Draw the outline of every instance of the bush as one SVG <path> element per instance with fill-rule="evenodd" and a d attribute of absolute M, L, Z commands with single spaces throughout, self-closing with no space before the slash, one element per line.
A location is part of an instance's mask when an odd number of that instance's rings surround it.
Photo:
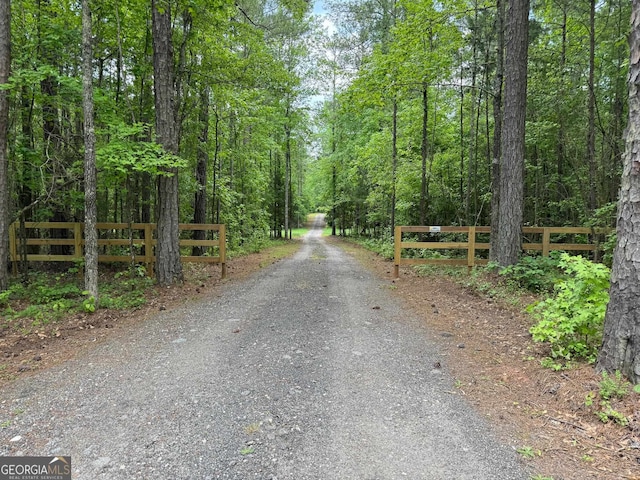
<path fill-rule="evenodd" d="M 387 237 L 388 238 L 359 238 L 356 242 L 363 246 L 367 249 L 377 253 L 384 258 L 391 261 L 394 257 L 394 245 L 393 240 Z"/>
<path fill-rule="evenodd" d="M 579 358 L 594 362 L 600 344 L 606 307 L 609 300 L 608 292 L 610 271 L 606 266 L 594 263 L 580 256 L 571 256 L 565 253 L 560 257 L 559 266 L 568 276 L 556 284 L 554 296 L 532 306 L 531 311 L 540 321 L 530 329 L 534 341 L 550 343 L 552 358 L 568 360 Z"/>
<path fill-rule="evenodd" d="M 520 287 L 535 293 L 552 293 L 556 283 L 564 277 L 563 272 L 559 265 L 561 254 L 558 252 L 552 252 L 550 256 L 546 257 L 542 256 L 523 256 L 517 264 L 504 268 L 498 273 L 517 283 Z"/>

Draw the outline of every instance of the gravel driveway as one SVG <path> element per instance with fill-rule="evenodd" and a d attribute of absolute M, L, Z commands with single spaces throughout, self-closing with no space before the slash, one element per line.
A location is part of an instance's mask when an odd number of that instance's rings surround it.
<path fill-rule="evenodd" d="M 230 282 L 217 291 L 219 297 L 159 314 L 125 336 L 111 340 L 61 366 L 20 381 L 0 394 L 0 453 L 6 455 L 72 455 L 74 479 L 271 479 L 286 480 L 489 479 L 529 479 L 512 448 L 497 443 L 486 425 L 456 392 L 453 379 L 439 365 L 440 353 L 419 321 L 399 305 L 388 292 L 389 284 L 376 279 L 350 257 L 321 239 L 319 230 L 312 231 L 297 255 L 270 267 L 244 282 Z"/>

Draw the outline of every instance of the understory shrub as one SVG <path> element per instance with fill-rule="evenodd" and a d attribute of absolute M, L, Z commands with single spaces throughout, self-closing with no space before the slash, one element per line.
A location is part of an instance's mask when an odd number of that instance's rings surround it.
<path fill-rule="evenodd" d="M 535 293 L 552 293 L 555 285 L 564 275 L 563 271 L 559 265 L 561 257 L 561 252 L 552 252 L 548 257 L 542 256 L 526 256 L 521 258 L 518 263 L 504 268 L 499 271 L 499 274 L 513 281 L 520 287 Z"/>
<path fill-rule="evenodd" d="M 530 307 L 530 310 L 539 321 L 529 330 L 536 342 L 546 342 L 550 344 L 552 358 L 562 360 L 585 359 L 590 362 L 595 361 L 600 343 L 606 307 L 609 299 L 608 295 L 610 271 L 605 265 L 595 263 L 579 256 L 571 256 L 563 252 L 557 265 L 566 273 L 566 277 L 555 285 L 553 296 Z"/>
<path fill-rule="evenodd" d="M 394 258 L 394 244 L 392 239 L 388 237 L 384 238 L 358 238 L 356 242 L 371 251 L 375 252 L 384 258 L 390 260 Z"/>

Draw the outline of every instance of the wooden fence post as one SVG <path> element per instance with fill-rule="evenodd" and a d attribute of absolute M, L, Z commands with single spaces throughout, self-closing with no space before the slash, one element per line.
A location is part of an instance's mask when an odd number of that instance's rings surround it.
<path fill-rule="evenodd" d="M 73 227 L 74 243 L 74 259 L 78 267 L 84 258 L 83 247 L 83 224 L 79 223 L 75 223 Z M 82 268 L 78 268 L 78 276 L 83 279 L 84 273 L 84 267 Z"/>
<path fill-rule="evenodd" d="M 394 278 L 399 278 L 399 271 L 401 254 L 402 228 L 401 226 L 396 226 L 394 230 Z"/>
<path fill-rule="evenodd" d="M 469 273 L 475 265 L 475 255 L 476 233 L 476 226 L 469 226 L 468 235 L 468 245 L 467 249 L 468 251 L 468 255 L 467 260 Z"/>
<path fill-rule="evenodd" d="M 148 277 L 154 278 L 154 271 L 153 258 L 154 254 L 153 249 L 153 241 L 152 224 L 145 224 L 144 229 L 145 263 L 146 268 Z"/>
<path fill-rule="evenodd" d="M 18 274 L 18 259 L 17 250 L 16 227 L 16 222 L 13 222 L 9 228 L 9 246 L 10 256 L 12 263 L 12 272 L 14 276 Z"/>
<path fill-rule="evenodd" d="M 550 252 L 550 230 L 548 227 L 544 227 L 543 231 L 542 252 L 543 257 L 548 257 Z"/>
<path fill-rule="evenodd" d="M 226 260 L 226 227 L 223 223 L 219 228 L 219 250 L 221 266 L 221 277 L 222 279 L 226 278 L 227 271 Z"/>

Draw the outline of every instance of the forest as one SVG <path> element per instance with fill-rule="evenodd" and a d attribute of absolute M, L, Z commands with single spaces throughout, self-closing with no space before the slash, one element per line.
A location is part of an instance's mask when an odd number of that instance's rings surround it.
<path fill-rule="evenodd" d="M 160 1 L 170 18 L 173 116 L 175 123 L 176 150 L 169 153 L 157 143 L 151 1 L 110 0 L 92 3 L 92 74 L 96 144 L 98 221 L 154 222 L 160 209 L 157 184 L 168 167 L 177 170 L 180 222 L 227 224 L 230 248 L 270 236 L 281 237 L 309 211 L 325 211 L 338 230 L 389 239 L 393 225 L 487 225 L 491 223 L 492 161 L 500 132 L 505 36 L 505 6 L 503 1 L 453 0 L 441 1 L 352 0 L 328 2 L 319 16 L 306 1 Z M 536 0 L 530 5 L 523 222 L 527 225 L 612 226 L 622 165 L 630 6 L 626 1 Z M 5 89 L 9 96 L 8 183 L 11 220 L 83 221 L 83 158 L 85 150 L 82 102 L 82 16 L 79 2 L 65 0 L 11 1 L 11 75 Z"/>
<path fill-rule="evenodd" d="M 333 36 L 332 67 L 338 80 L 335 96 L 323 111 L 323 154 L 312 166 L 310 183 L 326 206 L 334 208 L 339 227 L 389 233 L 389 224 L 414 225 L 489 225 L 491 220 L 492 164 L 500 132 L 501 87 L 503 83 L 504 4 L 476 2 L 399 2 L 337 3 L 334 7 L 347 34 Z M 529 18 L 528 85 L 526 109 L 524 223 L 528 225 L 612 225 L 621 171 L 622 135 L 625 123 L 629 3 L 616 1 L 597 2 L 533 1 Z"/>
<path fill-rule="evenodd" d="M 623 168 L 624 130 L 629 112 L 627 86 L 631 5 L 624 0 L 494 0 L 352 0 L 309 3 L 304 0 L 105 0 L 17 0 L 0 2 L 0 141 L 7 147 L 0 162 L 0 256 L 6 257 L 7 224 L 15 222 L 85 222 L 85 263 L 87 290 L 97 299 L 97 257 L 96 222 L 157 223 L 155 274 L 160 285 L 182 280 L 178 223 L 225 224 L 229 250 L 258 245 L 267 238 L 288 238 L 309 212 L 325 212 L 334 234 L 364 236 L 389 244 L 396 225 L 492 225 L 491 251 L 502 266 L 515 263 L 521 252 L 521 225 L 613 227 Z M 7 286 L 4 268 L 0 288 Z"/>

